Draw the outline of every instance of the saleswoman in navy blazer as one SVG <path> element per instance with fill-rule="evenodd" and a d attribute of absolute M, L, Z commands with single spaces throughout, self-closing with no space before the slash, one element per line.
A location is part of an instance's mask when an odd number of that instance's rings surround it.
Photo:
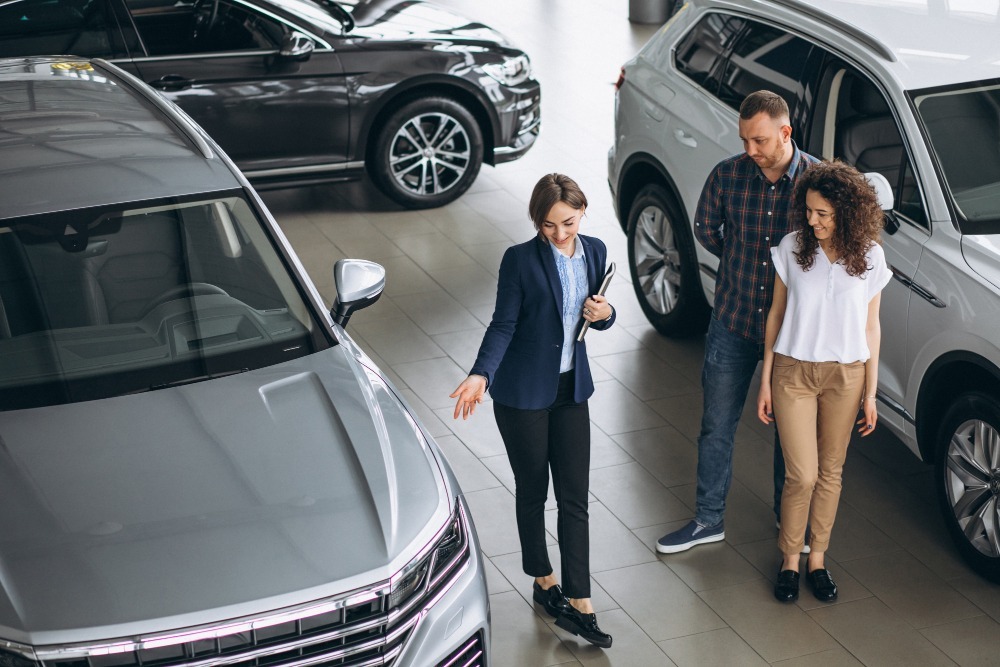
<path fill-rule="evenodd" d="M 588 492 L 589 488 L 590 434 L 588 399 L 595 391 L 584 341 L 575 340 L 585 320 L 593 330 L 605 330 L 615 322 L 615 312 L 604 296 L 596 294 L 605 272 L 607 251 L 603 241 L 577 233 L 588 202 L 574 180 L 558 173 L 544 176 L 533 189 L 528 212 L 539 234 L 531 240 L 507 249 L 500 267 L 495 311 L 470 374 L 451 396 L 457 399 L 455 416 L 472 414 L 487 388 L 494 400 L 494 411 L 515 477 L 516 512 L 524 572 L 535 578 L 532 597 L 556 618 L 556 624 L 598 646 L 611 647 L 611 636 L 599 630 L 590 600 Z M 558 536 L 565 595 L 558 584 L 550 563 L 545 542 L 544 514 L 550 467 L 558 509 Z"/>

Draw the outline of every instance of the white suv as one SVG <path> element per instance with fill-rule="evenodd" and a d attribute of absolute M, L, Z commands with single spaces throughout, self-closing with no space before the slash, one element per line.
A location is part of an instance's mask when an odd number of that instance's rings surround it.
<path fill-rule="evenodd" d="M 713 165 L 743 149 L 737 132 L 738 105 L 747 93 L 764 87 L 785 96 L 797 146 L 818 157 L 843 159 L 863 171 L 882 173 L 893 187 L 894 205 L 887 217 L 883 247 L 895 278 L 883 293 L 879 399 L 883 422 L 924 460 L 937 466 L 937 486 L 945 518 L 959 551 L 979 573 L 1000 582 L 1000 40 L 996 39 L 997 8 L 962 2 L 968 11 L 927 4 L 911 8 L 845 0 L 762 0 L 752 3 L 724 0 L 695 0 L 684 5 L 623 69 L 617 86 L 615 142 L 609 153 L 609 182 L 619 218 L 628 237 L 630 267 L 639 302 L 652 325 L 669 337 L 703 332 L 713 299 L 716 258 L 693 241 L 691 223 L 700 191 Z"/>

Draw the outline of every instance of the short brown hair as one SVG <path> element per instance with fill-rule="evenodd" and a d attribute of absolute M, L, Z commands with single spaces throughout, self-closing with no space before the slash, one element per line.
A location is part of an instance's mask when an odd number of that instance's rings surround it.
<path fill-rule="evenodd" d="M 585 209 L 588 204 L 586 197 L 576 182 L 568 176 L 557 173 L 551 173 L 544 176 L 537 182 L 532 192 L 528 208 L 529 216 L 537 230 L 540 231 L 547 215 L 554 205 L 559 202 L 563 202 L 575 209 Z"/>
<path fill-rule="evenodd" d="M 761 112 L 766 113 L 771 119 L 778 120 L 789 118 L 789 109 L 785 100 L 779 95 L 767 90 L 759 90 L 748 95 L 740 105 L 739 114 L 741 119 L 749 120 Z"/>

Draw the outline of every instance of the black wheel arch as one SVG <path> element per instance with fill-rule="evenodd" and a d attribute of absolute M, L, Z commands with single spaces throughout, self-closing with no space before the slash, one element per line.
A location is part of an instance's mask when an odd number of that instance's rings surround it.
<path fill-rule="evenodd" d="M 479 127 L 483 142 L 483 162 L 492 165 L 494 149 L 499 138 L 500 125 L 496 110 L 475 86 L 459 78 L 436 75 L 428 75 L 405 80 L 385 93 L 374 103 L 363 121 L 359 137 L 364 137 L 365 141 L 359 144 L 355 159 L 366 161 L 377 138 L 372 129 L 377 128 L 397 109 L 414 100 L 427 97 L 445 97 L 453 100 L 465 107 L 472 115 Z"/>
<path fill-rule="evenodd" d="M 654 184 L 664 187 L 677 204 L 678 212 L 690 227 L 690 222 L 678 189 L 674 181 L 660 163 L 651 155 L 647 153 L 637 153 L 630 156 L 626 161 L 621 170 L 618 183 L 616 207 L 621 227 L 626 234 L 631 207 L 641 190 L 647 185 Z"/>
<path fill-rule="evenodd" d="M 1000 367 L 980 355 L 967 351 L 956 351 L 942 355 L 931 364 L 921 381 L 915 413 L 917 441 L 922 459 L 928 463 L 934 463 L 936 455 L 936 441 L 942 420 L 949 408 L 954 397 L 970 391 L 978 391 L 995 397 L 1000 401 Z"/>

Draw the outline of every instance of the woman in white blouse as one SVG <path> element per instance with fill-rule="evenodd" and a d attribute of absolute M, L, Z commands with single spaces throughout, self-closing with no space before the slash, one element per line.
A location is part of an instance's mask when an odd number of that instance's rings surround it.
<path fill-rule="evenodd" d="M 811 535 L 806 577 L 817 600 L 835 600 L 838 590 L 824 562 L 840 498 L 842 470 L 859 402 L 864 415 L 858 422 L 862 436 L 872 433 L 877 420 L 876 395 L 880 335 L 879 314 L 880 292 L 892 277 L 879 242 L 883 216 L 874 190 L 861 173 L 840 161 L 814 164 L 797 180 L 790 214 L 801 221 L 799 229 L 785 236 L 771 252 L 776 275 L 773 300 L 766 323 L 762 378 L 758 400 L 758 416 L 765 424 L 776 420 L 786 464 L 786 478 L 781 507 L 781 521 L 778 544 L 783 557 L 774 592 L 779 600 L 789 602 L 798 598 L 800 558 L 808 523 Z"/>

